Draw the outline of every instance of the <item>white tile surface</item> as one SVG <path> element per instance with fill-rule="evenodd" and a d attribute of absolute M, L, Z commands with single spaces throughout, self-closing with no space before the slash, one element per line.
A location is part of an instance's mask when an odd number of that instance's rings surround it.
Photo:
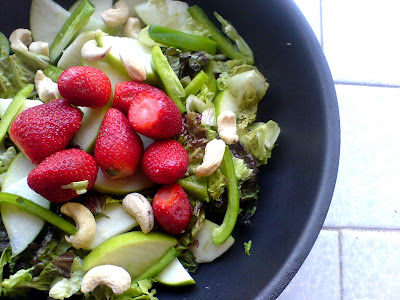
<path fill-rule="evenodd" d="M 320 0 L 293 0 L 300 9 L 312 28 L 316 36 L 321 43 L 321 9 Z"/>
<path fill-rule="evenodd" d="M 344 230 L 342 233 L 342 262 L 343 284 L 343 300 L 352 300 L 356 299 L 369 300 L 376 300 L 381 299 L 394 300 L 400 298 L 400 232 L 374 232 L 352 231 Z"/>
<path fill-rule="evenodd" d="M 327 299 L 327 294 L 330 300 L 341 300 L 340 289 L 339 253 L 339 247 L 338 232 L 322 230 L 312 250 L 301 268 L 292 281 L 278 298 L 278 300 L 316 300 Z"/>
<path fill-rule="evenodd" d="M 391 85 L 400 85 L 400 40 L 399 36 L 400 20 L 400 0 L 322 0 L 323 47 L 335 80 L 342 82 L 352 82 Z"/>
<path fill-rule="evenodd" d="M 341 152 L 338 177 L 335 191 L 330 210 L 324 226 L 337 227 L 395 228 L 400 229 L 400 141 L 399 137 L 400 127 L 400 88 L 389 88 L 336 85 L 341 121 Z"/>

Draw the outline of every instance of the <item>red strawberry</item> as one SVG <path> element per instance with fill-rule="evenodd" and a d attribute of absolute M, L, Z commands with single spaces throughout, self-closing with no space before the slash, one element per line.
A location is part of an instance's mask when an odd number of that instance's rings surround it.
<path fill-rule="evenodd" d="M 18 146 L 33 163 L 37 164 L 50 155 L 66 148 L 72 138 L 79 129 L 82 122 L 82 112 L 77 108 L 72 106 L 64 99 L 57 99 L 47 103 L 34 107 L 28 109 L 19 114 L 13 122 L 10 129 L 10 137 L 14 143 Z"/>
<path fill-rule="evenodd" d="M 97 176 L 98 168 L 95 160 L 90 154 L 78 149 L 67 149 L 55 153 L 48 157 L 29 173 L 27 180 L 30 188 L 47 199 L 52 202 L 65 202 L 78 196 L 80 191 L 72 186 L 67 186 L 73 183 L 88 180 L 87 186 L 78 184 L 83 191 L 91 189 L 93 186 Z"/>
<path fill-rule="evenodd" d="M 111 178 L 118 178 L 132 175 L 138 168 L 143 151 L 143 143 L 138 135 L 129 124 L 128 120 L 122 112 L 114 108 L 110 108 L 107 112 L 103 120 L 98 137 L 95 144 L 94 155 L 98 164 L 104 172 L 106 174 Z"/>
<path fill-rule="evenodd" d="M 58 80 L 58 88 L 60 93 L 63 98 L 67 99 L 69 103 L 77 106 L 94 107 L 102 107 L 109 101 L 111 93 L 111 84 L 110 80 L 104 72 L 92 67 L 76 66 L 67 69 L 61 74 Z"/>
<path fill-rule="evenodd" d="M 162 140 L 154 143 L 146 149 L 142 158 L 142 168 L 145 174 L 149 179 L 158 184 L 170 184 L 175 182 L 184 175 L 187 170 L 189 162 L 189 157 L 184 147 L 175 140 Z"/>
<path fill-rule="evenodd" d="M 113 107 L 118 109 L 122 111 L 126 115 L 128 114 L 130 103 L 131 105 L 132 100 L 142 92 L 147 91 L 159 91 L 157 88 L 142 82 L 136 81 L 128 81 L 124 82 L 116 83 L 115 88 L 113 102 Z"/>
<path fill-rule="evenodd" d="M 174 102 L 162 91 L 158 90 L 159 91 L 149 91 L 143 92 L 133 99 L 129 108 L 128 117 L 131 125 L 137 132 L 154 139 L 161 139 L 170 138 L 178 134 L 182 129 L 182 117 L 178 108 Z"/>
<path fill-rule="evenodd" d="M 191 206 L 187 195 L 183 189 L 179 184 L 175 183 L 176 184 L 166 185 L 160 188 L 155 195 L 153 201 L 152 206 L 155 219 L 162 229 L 171 234 L 179 234 L 184 232 L 189 225 L 191 214 Z"/>

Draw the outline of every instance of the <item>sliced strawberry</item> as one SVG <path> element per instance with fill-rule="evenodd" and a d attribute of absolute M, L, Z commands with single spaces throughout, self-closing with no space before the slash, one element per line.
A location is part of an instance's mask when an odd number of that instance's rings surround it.
<path fill-rule="evenodd" d="M 64 99 L 57 99 L 47 103 L 34 107 L 28 109 L 19 114 L 13 122 L 10 129 L 10 138 L 25 154 L 33 163 L 37 164 L 50 155 L 58 151 L 65 149 L 82 124 L 82 112 L 77 108 L 72 106 Z"/>
<path fill-rule="evenodd" d="M 128 114 L 129 108 L 132 101 L 135 98 L 141 93 L 145 91 L 160 91 L 157 88 L 145 83 L 137 81 L 128 81 L 124 82 L 116 83 L 115 88 L 113 102 L 113 107 L 118 109 L 126 115 Z"/>
<path fill-rule="evenodd" d="M 114 108 L 110 108 L 107 112 L 104 118 L 95 144 L 94 155 L 99 166 L 110 178 L 118 178 L 132 175 L 138 168 L 143 151 L 143 143 L 138 135 L 129 124 L 128 120 L 122 112 Z"/>
<path fill-rule="evenodd" d="M 65 202 L 76 197 L 81 193 L 92 188 L 97 176 L 98 168 L 95 160 L 90 154 L 78 149 L 67 149 L 55 153 L 48 157 L 29 173 L 28 178 L 28 184 L 30 188 L 47 199 L 52 202 Z"/>
<path fill-rule="evenodd" d="M 154 139 L 163 139 L 170 138 L 178 134 L 182 129 L 182 117 L 178 108 L 174 102 L 162 91 L 158 90 L 159 91 L 146 91 L 141 93 L 132 100 L 128 113 L 128 117 L 131 125 L 137 132 Z"/>
<path fill-rule="evenodd" d="M 184 147 L 175 140 L 162 140 L 154 143 L 146 149 L 142 159 L 142 168 L 146 176 L 155 183 L 162 184 L 170 184 L 175 182 L 186 173 L 189 163 L 189 157 Z"/>
<path fill-rule="evenodd" d="M 187 195 L 183 189 L 179 184 L 175 183 L 176 184 L 166 185 L 160 188 L 155 195 L 153 201 L 152 206 L 155 219 L 162 229 L 171 234 L 179 234 L 184 232 L 189 225 L 191 213 L 191 206 Z"/>
<path fill-rule="evenodd" d="M 58 88 L 60 93 L 63 98 L 67 99 L 69 103 L 77 106 L 94 107 L 102 107 L 109 101 L 111 93 L 111 84 L 110 80 L 104 72 L 93 67 L 77 66 L 66 69 L 60 76 L 58 80 Z"/>

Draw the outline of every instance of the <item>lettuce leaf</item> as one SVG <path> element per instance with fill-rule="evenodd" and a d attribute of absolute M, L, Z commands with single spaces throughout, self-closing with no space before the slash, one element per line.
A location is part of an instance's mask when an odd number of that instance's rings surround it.
<path fill-rule="evenodd" d="M 22 269 L 20 270 L 16 273 L 12 275 L 7 279 L 3 280 L 3 282 L 1 283 L 3 295 L 11 295 L 15 294 L 16 290 L 17 289 L 26 287 L 26 284 L 30 283 L 32 280 L 32 276 L 30 272 L 35 268 L 33 267 L 32 267 L 28 269 Z"/>
<path fill-rule="evenodd" d="M 45 69 L 49 63 L 49 58 L 45 56 L 33 53 L 23 49 L 19 49 L 13 55 L 0 59 L 0 98 L 13 98 L 19 90 L 27 84 L 34 82 L 34 77 L 38 69 Z"/>
<path fill-rule="evenodd" d="M 247 167 L 244 161 L 244 159 L 238 158 L 234 156 L 233 155 L 233 160 L 235 171 L 236 176 L 238 180 L 246 181 L 247 180 L 251 178 L 253 171 L 253 169 Z"/>
<path fill-rule="evenodd" d="M 225 190 L 225 188 L 228 182 L 228 180 L 222 173 L 219 169 L 217 171 L 212 174 L 208 177 L 208 192 L 211 197 L 215 200 L 219 200 L 220 196 L 221 197 Z"/>
<path fill-rule="evenodd" d="M 156 290 L 152 288 L 154 281 L 153 279 L 146 279 L 138 281 L 137 283 L 131 284 L 130 288 L 121 295 L 115 295 L 109 287 L 105 286 L 98 286 L 93 292 L 88 295 L 85 295 L 86 299 L 105 300 L 105 299 L 110 300 L 158 300 L 158 298 L 154 296 L 156 294 Z"/>
<path fill-rule="evenodd" d="M 272 150 L 280 133 L 280 129 L 277 123 L 271 120 L 266 123 L 260 122 L 252 124 L 245 132 L 239 135 L 240 142 L 243 144 L 246 149 L 256 160 L 258 166 L 266 163 L 271 156 Z"/>

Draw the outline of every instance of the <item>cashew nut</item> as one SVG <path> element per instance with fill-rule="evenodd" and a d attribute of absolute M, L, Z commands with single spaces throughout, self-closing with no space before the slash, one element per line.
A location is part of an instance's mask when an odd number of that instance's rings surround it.
<path fill-rule="evenodd" d="M 118 295 L 123 293 L 130 288 L 131 283 L 131 279 L 130 275 L 126 270 L 121 267 L 113 265 L 101 265 L 93 268 L 88 271 L 84 276 L 81 282 L 81 293 L 87 293 L 91 292 L 99 285 L 106 285 L 111 288 L 114 294 Z"/>
<path fill-rule="evenodd" d="M 81 55 L 85 60 L 90 61 L 96 61 L 100 60 L 106 56 L 109 52 L 111 50 L 112 46 L 110 45 L 106 47 L 98 47 L 97 44 L 96 40 L 90 40 L 85 43 L 81 49 Z"/>
<path fill-rule="evenodd" d="M 122 202 L 122 206 L 125 211 L 134 216 L 136 220 L 139 224 L 143 233 L 147 233 L 151 231 L 154 225 L 154 216 L 151 204 L 144 196 L 139 193 L 133 193 L 126 195 Z"/>
<path fill-rule="evenodd" d="M 125 24 L 123 30 L 124 36 L 132 38 L 137 39 L 141 29 L 141 23 L 139 19 L 138 18 L 130 17 Z"/>
<path fill-rule="evenodd" d="M 201 177 L 209 176 L 215 172 L 219 167 L 222 161 L 224 155 L 225 149 L 225 141 L 218 139 L 214 139 L 207 143 L 205 148 L 205 152 L 202 164 L 197 167 L 195 171 L 196 176 Z"/>
<path fill-rule="evenodd" d="M 19 28 L 19 29 L 14 30 L 11 34 L 9 38 L 10 46 L 12 50 L 12 51 L 16 52 L 17 50 L 21 48 L 27 50 L 27 46 L 32 42 L 32 35 L 30 30 L 26 29 Z"/>
<path fill-rule="evenodd" d="M 101 17 L 106 25 L 110 27 L 115 27 L 119 26 L 123 24 L 128 20 L 130 14 L 128 5 L 122 1 L 117 1 L 113 7 L 109 9 L 104 11 L 101 15 Z"/>
<path fill-rule="evenodd" d="M 39 98 L 44 102 L 48 102 L 52 100 L 60 98 L 60 94 L 58 90 L 58 85 L 45 75 L 42 70 L 38 70 L 35 76 L 34 81 L 36 90 L 38 93 Z"/>
<path fill-rule="evenodd" d="M 47 56 L 49 56 L 49 44 L 45 42 L 39 41 L 35 42 L 32 42 L 29 46 L 29 51 L 33 53 L 39 54 Z"/>
<path fill-rule="evenodd" d="M 122 51 L 121 53 L 120 51 L 120 58 L 122 62 L 130 77 L 134 80 L 138 81 L 142 81 L 146 80 L 147 76 L 147 71 L 144 65 L 139 59 L 135 58 L 131 55 L 126 52 Z"/>
<path fill-rule="evenodd" d="M 236 118 L 235 114 L 231 111 L 224 111 L 219 115 L 217 119 L 218 129 L 217 128 L 220 138 L 228 145 L 237 143 L 239 139 L 237 134 L 236 133 Z"/>
<path fill-rule="evenodd" d="M 77 249 L 84 248 L 88 246 L 94 238 L 95 233 L 96 229 L 96 223 L 93 214 L 84 205 L 77 203 L 71 202 L 67 202 L 61 206 L 61 213 L 73 218 L 79 231 L 75 235 L 65 236 L 66 241 L 72 244 L 73 247 Z"/>

